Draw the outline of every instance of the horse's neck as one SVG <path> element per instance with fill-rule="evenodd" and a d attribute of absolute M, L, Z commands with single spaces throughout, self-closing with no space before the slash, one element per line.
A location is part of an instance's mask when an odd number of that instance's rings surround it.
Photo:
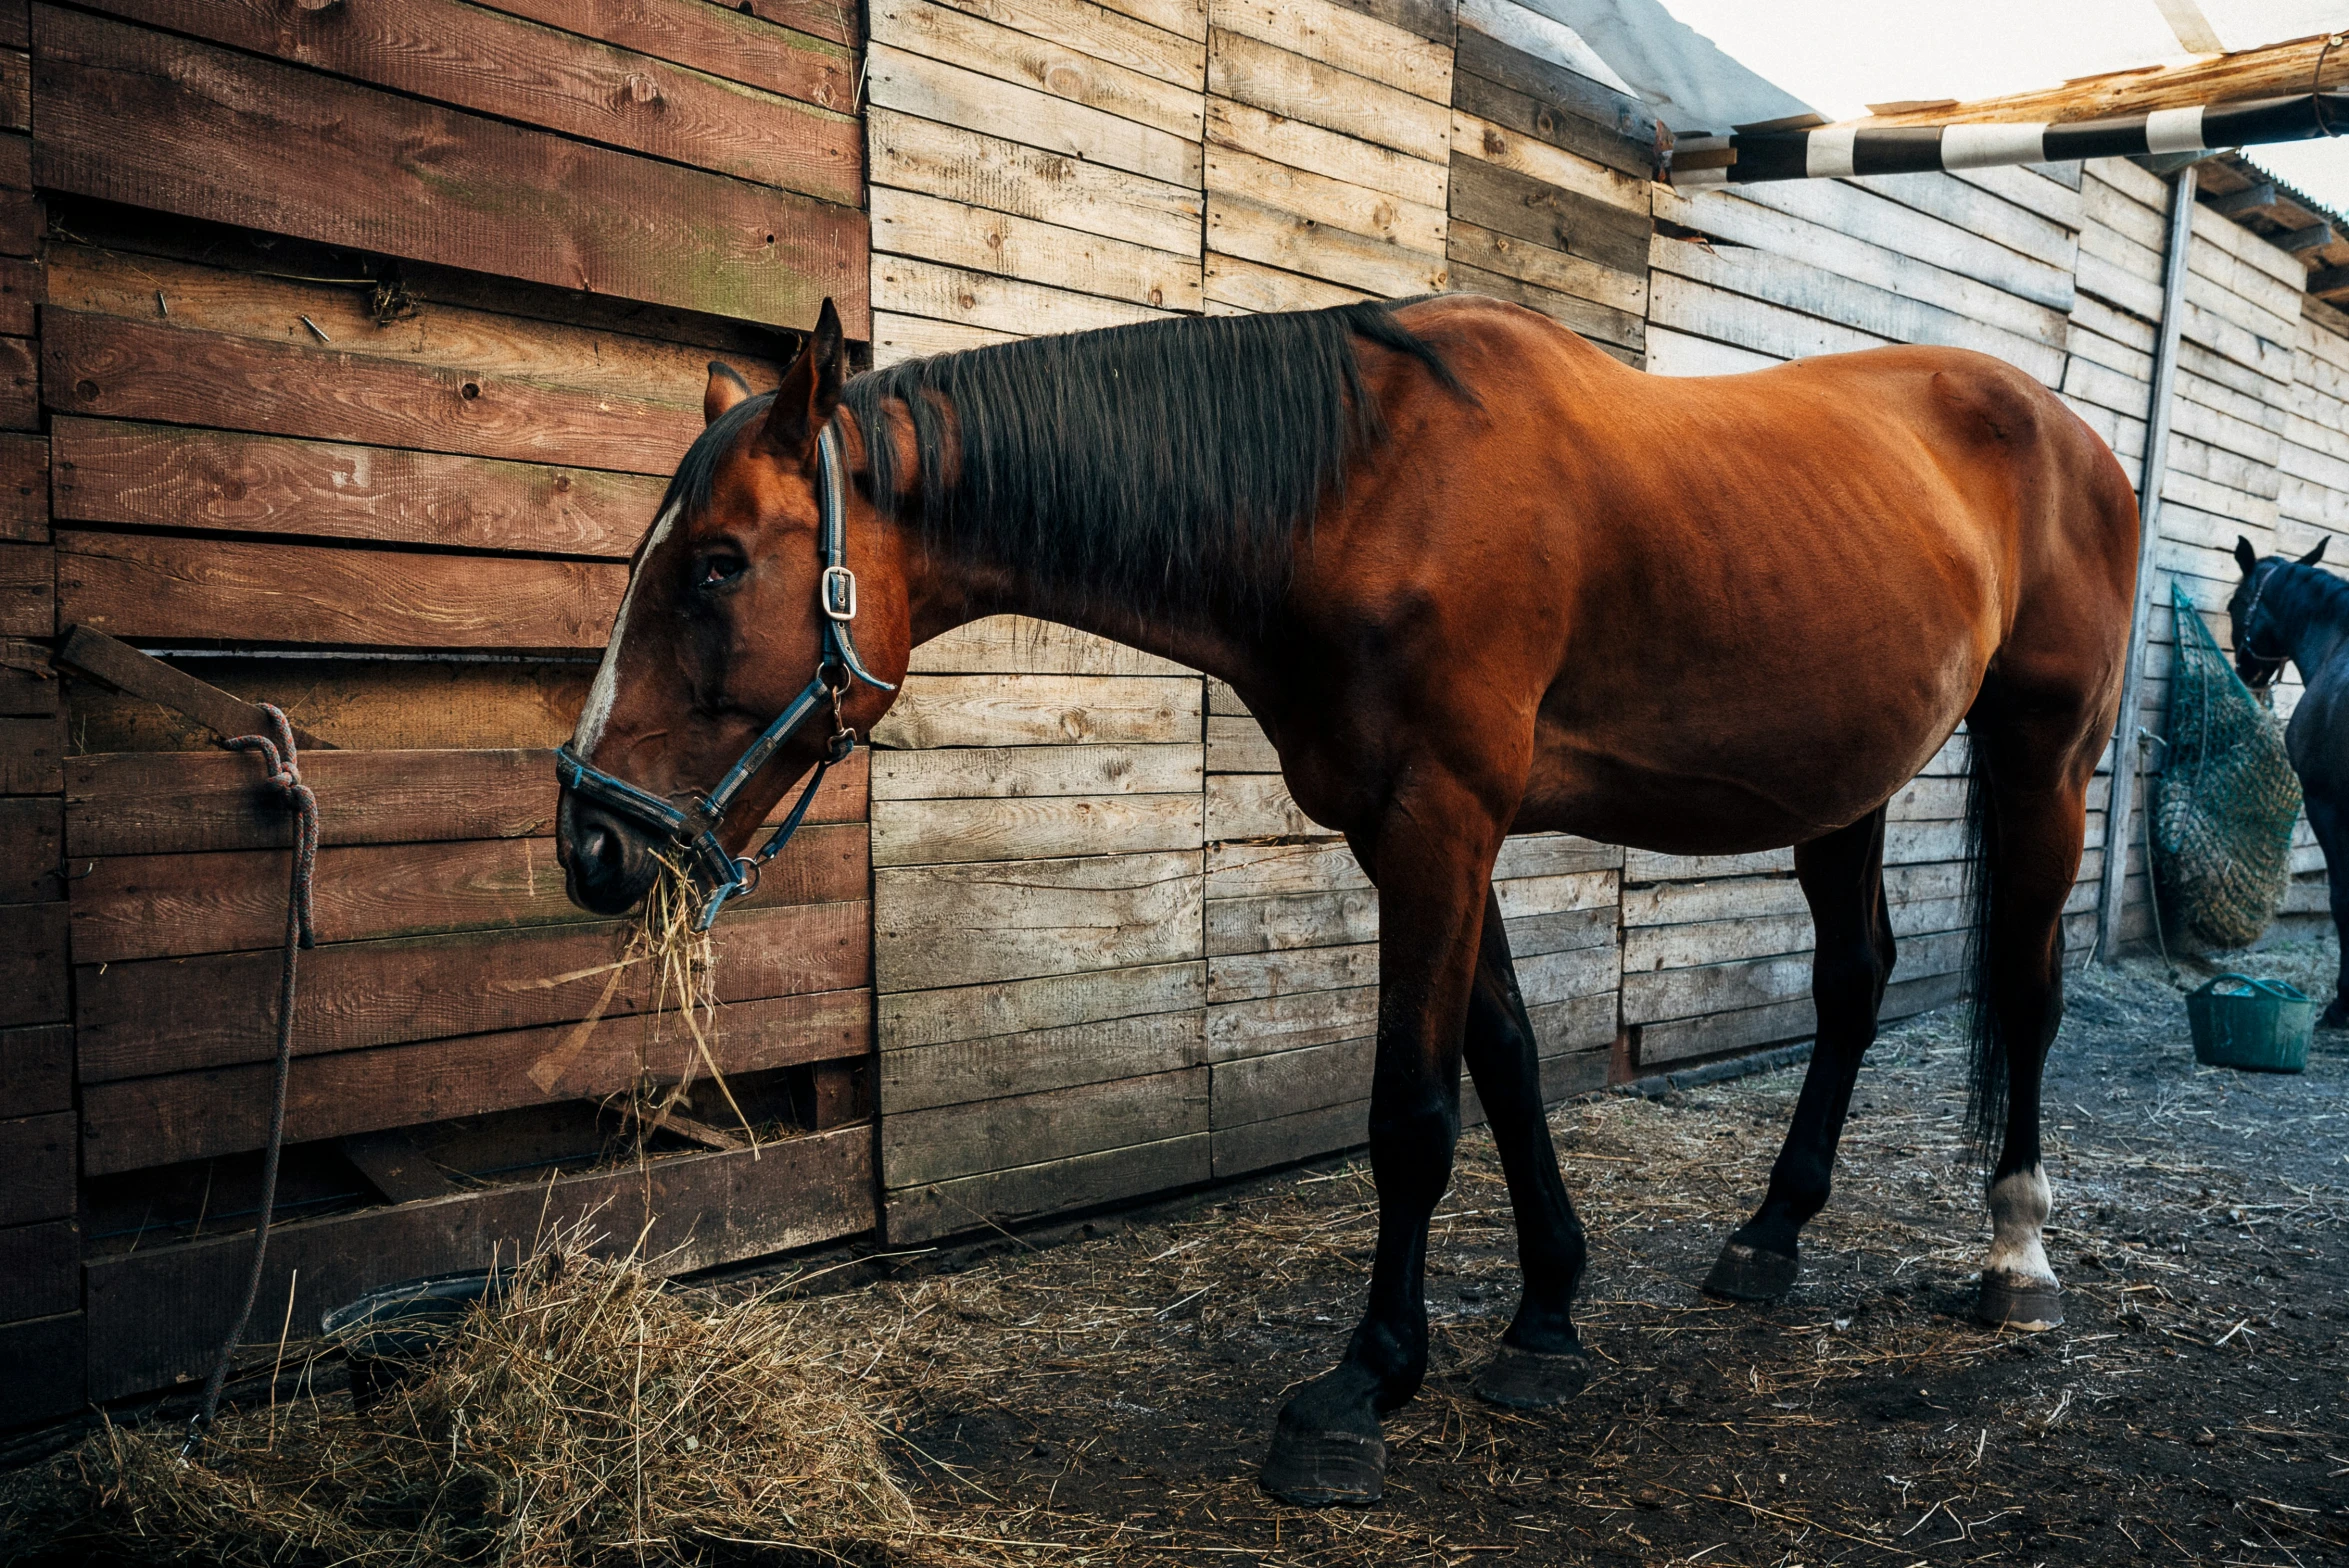
<path fill-rule="evenodd" d="M 2304 684 L 2313 683 L 2319 672 L 2332 662 L 2349 641 L 2349 603 L 2328 588 L 2329 579 L 2314 581 L 2294 580 L 2275 620 L 2293 662 L 2298 666 Z M 2312 567 L 2296 569 L 2293 578 L 2300 579 L 2303 572 L 2316 579 L 2325 577 Z"/>

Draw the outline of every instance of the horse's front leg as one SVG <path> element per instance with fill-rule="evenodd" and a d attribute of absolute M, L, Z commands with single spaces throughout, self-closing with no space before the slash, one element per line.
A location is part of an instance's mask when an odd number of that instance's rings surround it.
<path fill-rule="evenodd" d="M 1265 1490 L 1285 1500 L 1305 1504 L 1372 1504 L 1382 1495 L 1386 1456 L 1379 1417 L 1403 1406 L 1421 1387 L 1429 1351 L 1423 1281 L 1429 1219 L 1447 1186 L 1459 1127 L 1459 1076 L 1463 1031 L 1484 916 L 1485 892 L 1503 831 L 1489 803 L 1453 778 L 1421 775 L 1390 806 L 1375 833 L 1355 836 L 1353 846 L 1380 890 L 1382 989 L 1368 1134 L 1379 1206 L 1379 1230 L 1366 1310 L 1338 1367 L 1302 1386 L 1282 1410 L 1261 1478 Z"/>

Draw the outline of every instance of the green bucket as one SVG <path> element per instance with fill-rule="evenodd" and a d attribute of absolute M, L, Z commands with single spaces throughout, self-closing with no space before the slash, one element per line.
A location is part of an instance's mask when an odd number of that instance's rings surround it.
<path fill-rule="evenodd" d="M 2289 983 L 2230 973 L 2216 977 L 2188 995 L 2186 1004 L 2195 1055 L 2202 1064 L 2260 1071 L 2299 1072 L 2305 1070 L 2316 1004 Z"/>

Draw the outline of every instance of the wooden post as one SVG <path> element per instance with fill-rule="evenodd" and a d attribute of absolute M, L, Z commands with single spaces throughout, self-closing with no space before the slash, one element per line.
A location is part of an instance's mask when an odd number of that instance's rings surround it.
<path fill-rule="evenodd" d="M 2134 782 L 2140 743 L 2145 654 L 2153 603 L 2154 562 L 2171 424 L 2171 414 L 2197 182 L 2197 165 L 2188 164 L 2173 175 L 2165 251 L 2163 303 L 2156 344 L 2144 456 L 2139 487 L 2140 533 L 2135 590 L 2120 709 L 2115 728 L 2099 908 L 2098 952 L 2106 964 L 2116 963 L 2125 901 L 2126 870 L 2135 803 Z"/>

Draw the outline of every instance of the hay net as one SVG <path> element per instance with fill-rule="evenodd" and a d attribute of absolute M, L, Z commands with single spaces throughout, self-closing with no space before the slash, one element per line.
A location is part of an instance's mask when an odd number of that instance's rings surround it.
<path fill-rule="evenodd" d="M 2183 590 L 2173 583 L 2177 652 L 2167 706 L 2164 766 L 2152 819 L 2156 873 L 2165 908 L 2200 938 L 2221 947 L 2242 947 L 2259 938 L 2281 904 L 2290 879 L 2291 838 L 2302 803 L 2301 787 L 2286 752 L 2283 723 L 2241 680 Z"/>

